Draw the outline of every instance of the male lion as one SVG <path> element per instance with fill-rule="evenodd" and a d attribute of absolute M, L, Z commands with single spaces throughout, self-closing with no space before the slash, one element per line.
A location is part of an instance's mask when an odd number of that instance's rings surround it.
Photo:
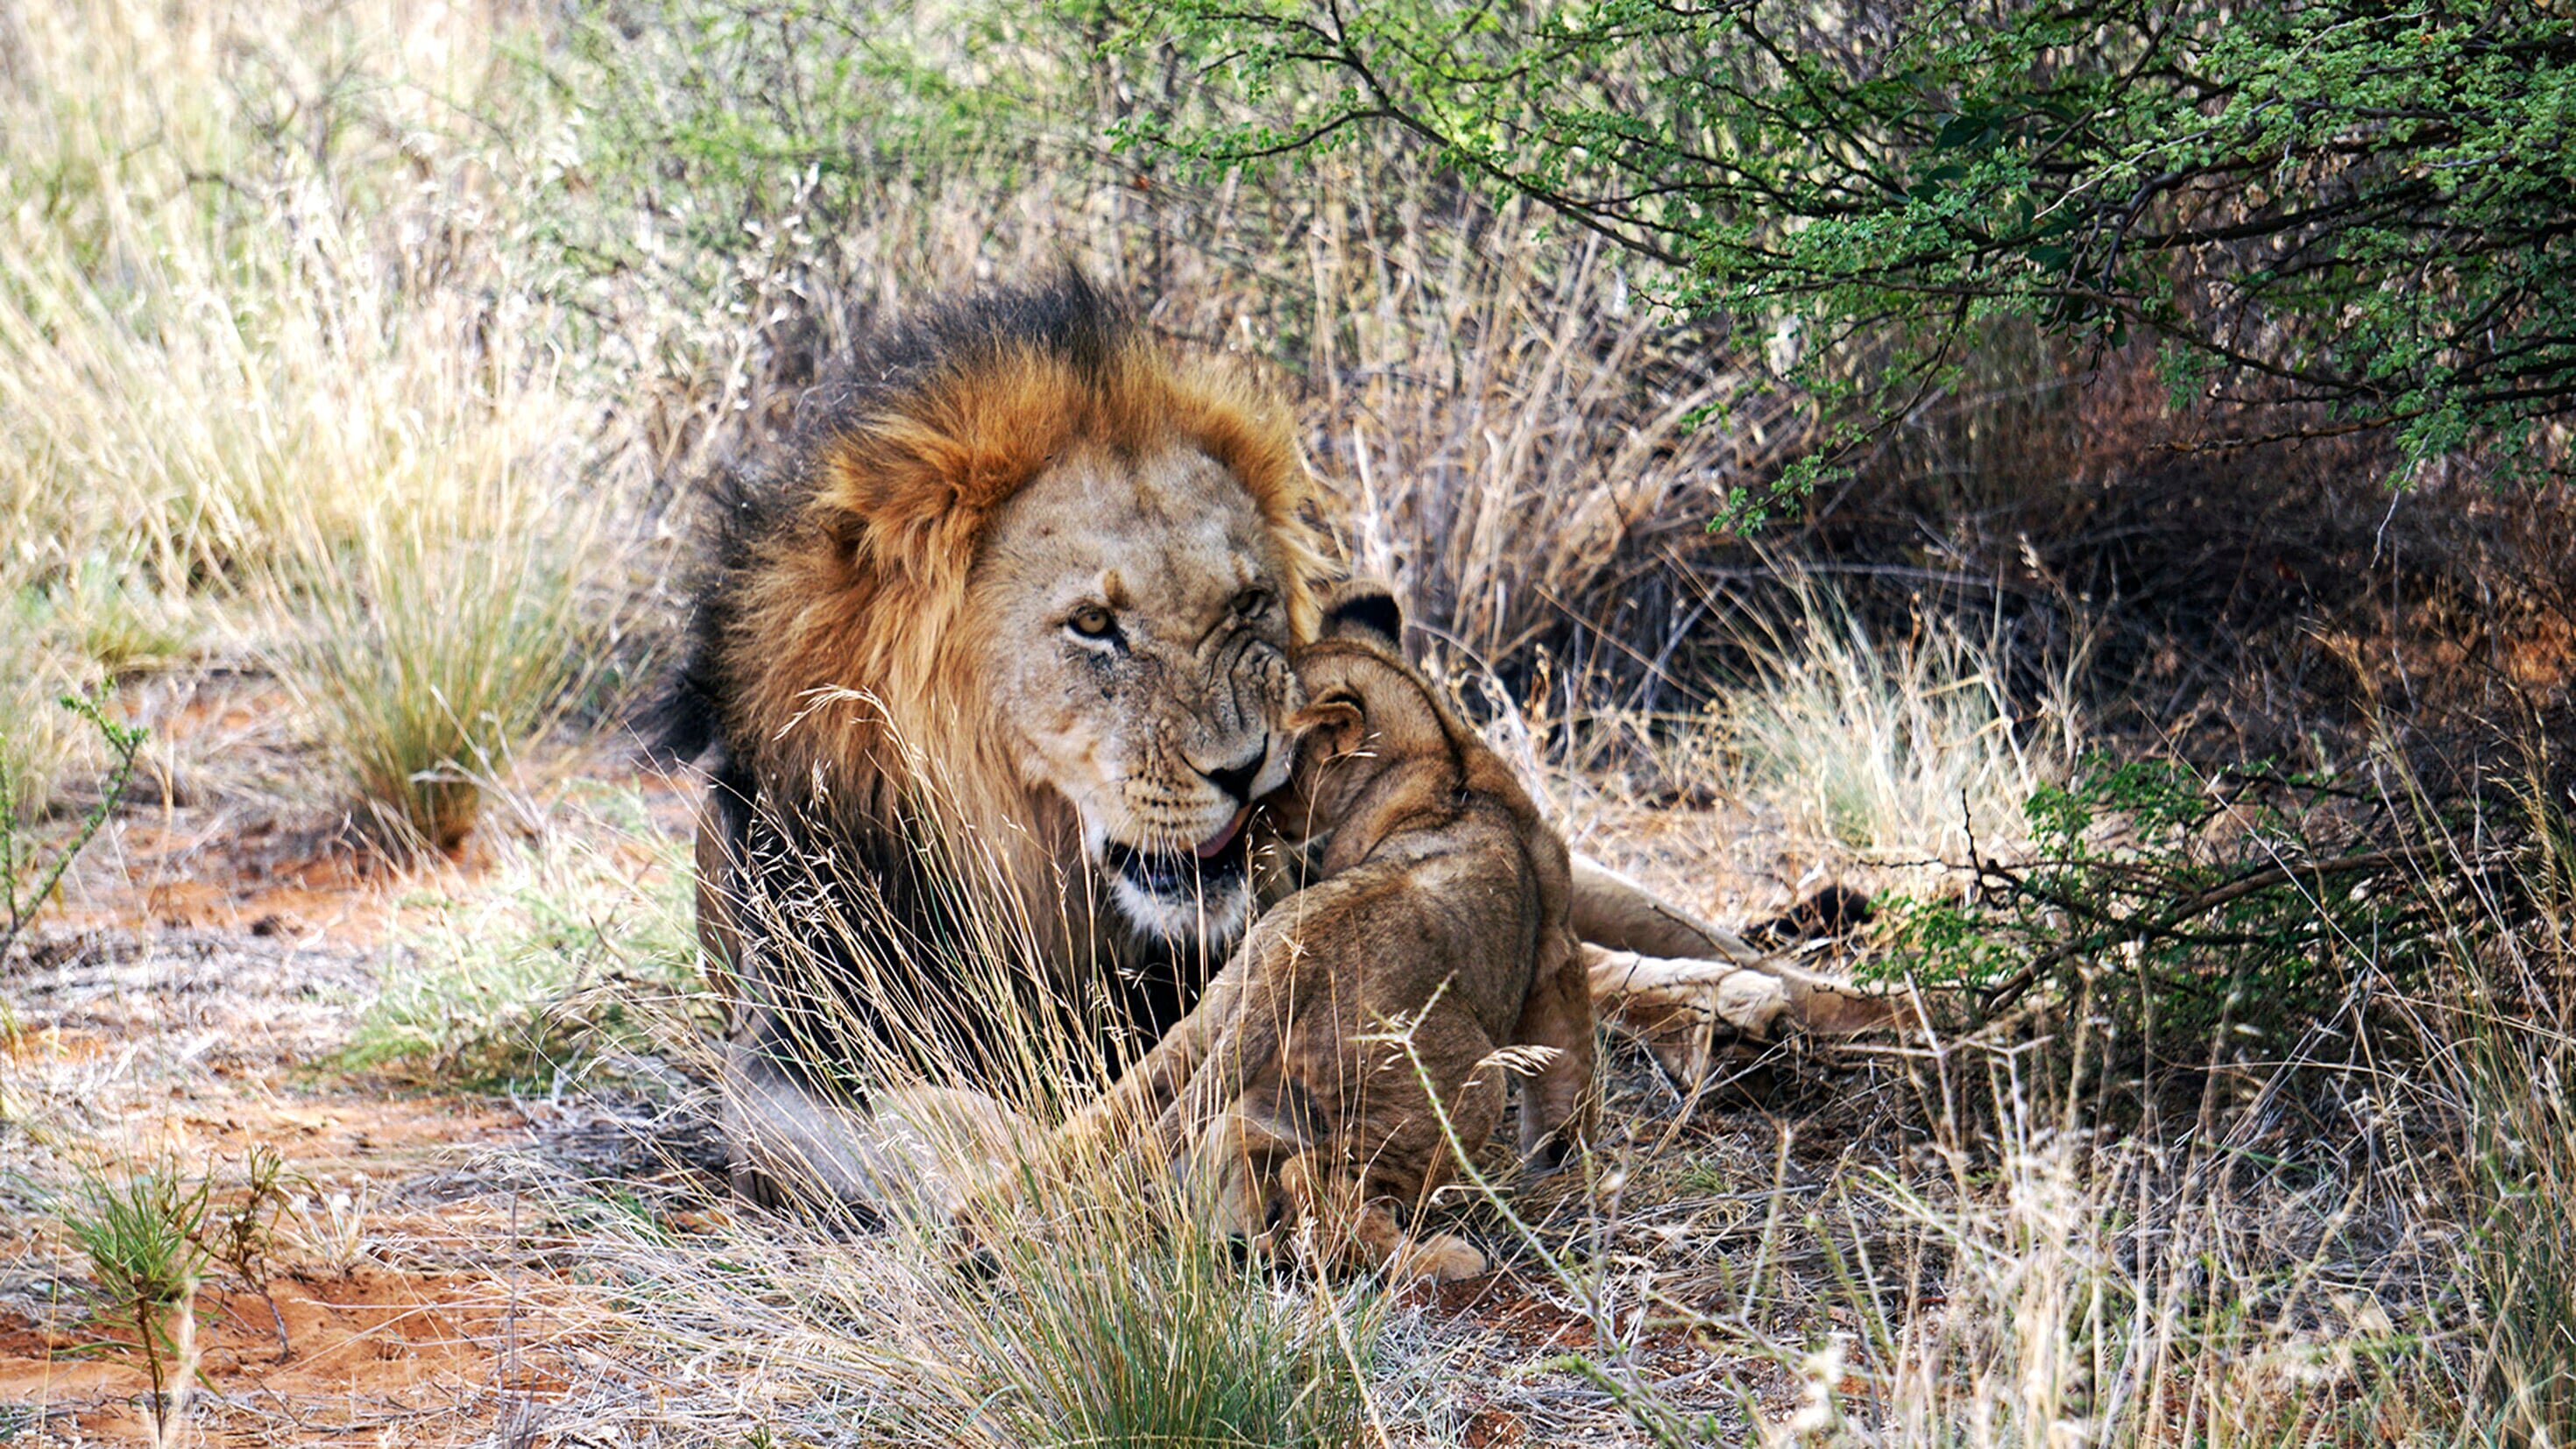
<path fill-rule="evenodd" d="M 1450 1173 L 1456 1145 L 1479 1147 L 1503 1115 L 1507 1071 L 1520 1068 L 1519 1137 L 1524 1158 L 1543 1171 L 1591 1127 L 1595 1024 L 1589 982 L 1569 920 L 1569 855 L 1502 760 L 1458 721 L 1401 652 L 1392 597 L 1356 584 L 1325 610 L 1323 637 L 1295 654 L 1308 699 L 1290 785 L 1266 806 L 1284 843 L 1306 846 L 1309 884 L 1264 911 L 1193 1013 L 1066 1130 L 1061 1146 L 1071 1161 L 1136 1153 L 1174 1161 L 1213 1230 L 1238 1239 L 1270 1242 L 1303 1229 L 1326 1262 L 1354 1256 L 1397 1277 L 1454 1280 L 1483 1272 L 1482 1254 L 1451 1234 L 1408 1241 L 1398 1219 Z"/>
<path fill-rule="evenodd" d="M 770 458 L 720 479 L 688 657 L 660 713 L 660 747 L 681 761 L 708 755 L 713 782 L 698 847 L 700 940 L 732 1008 L 725 1098 L 737 1189 L 764 1199 L 783 1189 L 863 1207 L 919 1186 L 921 1118 L 973 1134 L 1003 1132 L 976 1065 L 1009 1052 L 1013 1017 L 1090 1044 L 1102 1079 L 1180 1020 L 1253 913 L 1248 811 L 1288 777 L 1282 725 L 1298 698 L 1285 651 L 1314 634 L 1320 561 L 1304 472 L 1285 414 L 1225 373 L 1175 368 L 1122 313 L 1071 272 L 1046 287 L 985 293 L 876 334 L 802 402 L 793 437 Z M 1714 1016 L 1760 1031 L 1788 1010 L 1792 994 L 1775 976 L 1659 957 L 1754 953 L 1578 861 L 1573 913 L 1586 939 L 1649 956 L 1593 957 L 1597 977 L 1659 1030 L 1704 1033 Z M 893 1097 L 866 1082 L 889 1058 L 957 1091 Z"/>

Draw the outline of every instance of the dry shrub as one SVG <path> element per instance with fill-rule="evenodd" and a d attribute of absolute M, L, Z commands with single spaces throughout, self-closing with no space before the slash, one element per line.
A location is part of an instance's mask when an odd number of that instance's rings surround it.
<path fill-rule="evenodd" d="M 2422 716 L 2401 725 L 2421 739 L 2418 767 L 2438 766 L 2478 732 L 2477 718 L 2563 708 L 2576 606 L 2567 589 L 2576 504 L 2563 488 L 2503 490 L 2455 470 L 2391 486 L 2392 452 L 2364 435 L 2252 442 L 2290 421 L 2253 408 L 2210 417 L 2178 407 L 2145 351 L 2068 356 L 2008 331 L 1994 338 L 1958 393 L 1929 403 L 1888 435 L 1845 486 L 1820 492 L 1764 545 L 1838 581 L 1854 611 L 1884 634 L 1930 608 L 1997 640 L 2013 697 L 2026 708 L 2068 678 L 2100 731 L 2214 761 L 2275 756 L 2309 767 L 2352 763 L 2377 701 L 2402 699 Z"/>

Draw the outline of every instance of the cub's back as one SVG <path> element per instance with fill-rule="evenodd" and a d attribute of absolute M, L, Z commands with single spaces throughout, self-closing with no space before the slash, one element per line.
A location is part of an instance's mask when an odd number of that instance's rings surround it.
<path fill-rule="evenodd" d="M 1263 933 L 1294 933 L 1308 974 L 1342 968 L 1342 990 L 1354 991 L 1382 1016 L 1415 1012 L 1442 983 L 1498 1036 L 1510 1029 L 1541 958 L 1568 930 L 1569 874 L 1566 852 L 1506 763 L 1448 709 L 1434 686 L 1390 647 L 1374 639 L 1345 637 L 1322 641 L 1299 654 L 1298 667 L 1312 694 L 1357 707 L 1358 723 L 1338 753 L 1300 763 L 1296 790 L 1311 813 L 1306 825 L 1330 840 L 1312 862 L 1325 878 L 1280 902 L 1262 920 Z"/>

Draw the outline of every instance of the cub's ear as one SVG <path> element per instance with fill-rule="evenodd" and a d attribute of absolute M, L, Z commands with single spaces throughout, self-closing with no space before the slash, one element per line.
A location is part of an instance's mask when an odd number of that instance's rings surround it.
<path fill-rule="evenodd" d="M 1288 730 L 1296 737 L 1301 754 L 1317 752 L 1324 758 L 1336 757 L 1356 748 L 1365 730 L 1364 712 L 1348 693 L 1335 692 L 1313 701 L 1291 714 L 1285 722 Z"/>
<path fill-rule="evenodd" d="M 1356 637 L 1374 640 L 1400 652 L 1403 627 L 1402 612 L 1390 587 L 1381 581 L 1363 578 L 1345 581 L 1328 589 L 1324 597 L 1320 637 Z"/>

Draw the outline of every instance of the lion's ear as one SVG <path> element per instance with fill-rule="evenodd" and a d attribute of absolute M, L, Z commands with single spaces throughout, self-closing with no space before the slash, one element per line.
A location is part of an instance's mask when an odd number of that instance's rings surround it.
<path fill-rule="evenodd" d="M 1381 581 L 1363 578 L 1348 580 L 1334 586 L 1325 595 L 1320 637 L 1361 637 L 1400 651 L 1403 626 L 1402 612 L 1390 587 Z"/>

